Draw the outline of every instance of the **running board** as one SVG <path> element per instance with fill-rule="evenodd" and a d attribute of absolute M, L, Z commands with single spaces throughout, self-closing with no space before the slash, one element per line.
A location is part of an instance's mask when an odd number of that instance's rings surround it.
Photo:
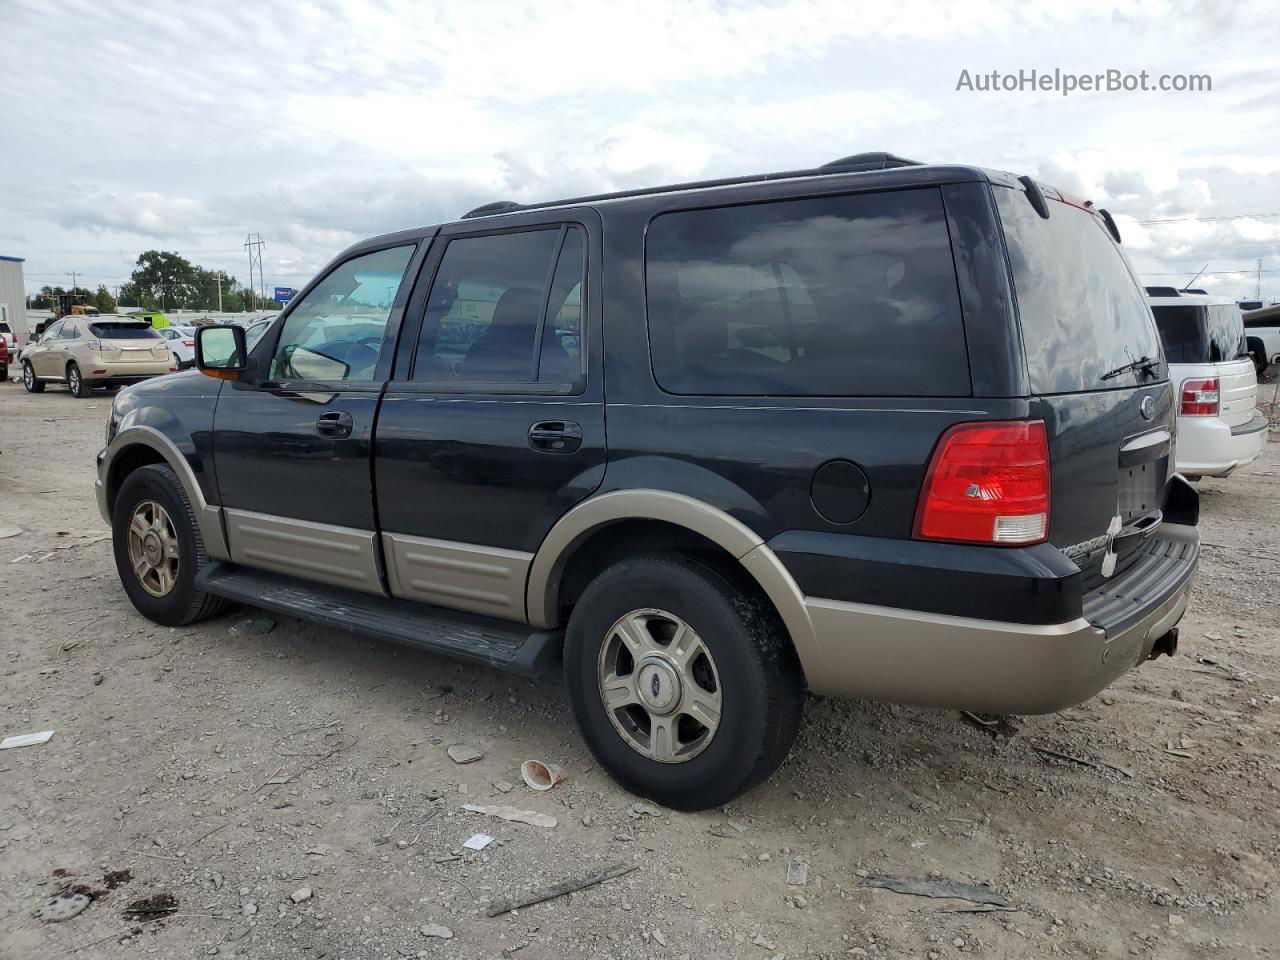
<path fill-rule="evenodd" d="M 533 631 L 521 625 L 479 615 L 451 611 L 437 607 L 300 580 L 287 576 L 221 562 L 210 563 L 196 578 L 196 589 L 244 604 L 365 635 L 385 639 L 531 677 L 547 672 L 559 657 L 563 632 L 559 631 Z"/>

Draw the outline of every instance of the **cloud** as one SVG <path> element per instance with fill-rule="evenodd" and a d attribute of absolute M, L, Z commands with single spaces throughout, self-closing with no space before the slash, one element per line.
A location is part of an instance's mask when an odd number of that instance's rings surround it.
<path fill-rule="evenodd" d="M 0 34 L 0 61 L 6 65 L 6 123 L 0 126 L 0 251 L 27 256 L 30 286 L 72 268 L 115 279 L 140 248 L 163 246 L 242 274 L 244 234 L 263 233 L 269 270 L 292 283 L 357 237 L 450 218 L 491 199 L 536 200 L 713 176 L 812 166 L 850 153 L 881 148 L 927 160 L 971 162 L 1034 175 L 1113 208 L 1142 270 L 1173 271 L 1178 257 L 1234 258 L 1263 255 L 1280 268 L 1271 221 L 1179 230 L 1137 227 L 1135 220 L 1257 212 L 1280 192 L 1280 83 L 1262 39 L 1280 32 L 1280 9 L 1270 2 L 1000 0 L 986 3 L 916 0 L 887 4 L 841 0 L 654 0 L 450 3 L 268 0 L 246 5 L 141 5 L 124 0 L 8 1 Z M 954 90 L 959 70 L 1054 68 L 1084 72 L 1108 68 L 1213 74 L 1214 91 L 1199 95 L 965 94 Z M 48 37 L 76 56 L 50 56 Z"/>

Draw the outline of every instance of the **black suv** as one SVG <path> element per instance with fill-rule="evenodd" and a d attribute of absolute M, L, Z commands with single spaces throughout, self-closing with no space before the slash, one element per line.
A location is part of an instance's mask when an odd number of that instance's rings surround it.
<path fill-rule="evenodd" d="M 1145 658 L 1173 651 L 1198 557 L 1197 494 L 1172 468 L 1174 393 L 1150 312 L 1107 213 L 1026 178 L 964 166 L 921 165 L 886 154 L 859 154 L 821 168 L 533 204 L 491 203 L 452 223 L 374 238 L 344 251 L 249 349 L 239 327 L 200 329 L 198 370 L 129 388 L 114 402 L 97 487 L 124 587 L 141 613 L 162 624 L 191 624 L 234 600 L 532 675 L 559 660 L 582 734 L 600 761 L 625 787 L 681 810 L 720 805 L 770 775 L 795 738 L 804 692 L 1017 714 L 1055 711 L 1088 698 Z"/>

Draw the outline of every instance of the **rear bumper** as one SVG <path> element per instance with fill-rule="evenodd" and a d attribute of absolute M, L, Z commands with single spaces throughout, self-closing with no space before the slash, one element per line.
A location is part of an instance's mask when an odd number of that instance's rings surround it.
<path fill-rule="evenodd" d="M 1018 714 L 1050 713 L 1089 699 L 1148 656 L 1156 640 L 1173 628 L 1184 614 L 1198 561 L 1199 534 L 1195 527 L 1165 523 L 1158 536 L 1159 553 L 1146 568 L 1087 597 L 1083 616 L 1057 624 L 1029 624 L 949 615 L 809 597 L 804 600 L 821 662 L 805 669 L 811 689 L 817 693 L 941 707 Z"/>
<path fill-rule="evenodd" d="M 1248 423 L 1233 427 L 1214 417 L 1178 417 L 1177 428 L 1176 464 L 1178 471 L 1186 475 L 1224 477 L 1255 459 L 1262 451 L 1267 441 L 1267 420 L 1260 412 L 1256 412 Z"/>
<path fill-rule="evenodd" d="M 171 372 L 178 364 L 174 358 L 163 360 L 149 360 L 144 362 L 100 360 L 90 363 L 81 363 L 81 369 L 84 379 L 95 383 L 108 382 L 137 382 Z"/>

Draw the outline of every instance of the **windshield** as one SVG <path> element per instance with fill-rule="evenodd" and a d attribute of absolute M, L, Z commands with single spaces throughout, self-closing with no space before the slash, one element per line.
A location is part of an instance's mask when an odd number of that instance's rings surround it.
<path fill-rule="evenodd" d="M 1093 391 L 1134 386 L 1165 378 L 1160 345 L 1145 296 L 1121 252 L 1097 217 L 1083 209 L 1056 201 L 1049 201 L 1050 219 L 1041 219 L 1021 190 L 994 187 L 1009 254 L 1032 392 L 1039 395 Z M 1151 374 L 1139 362 L 1145 358 L 1157 361 Z M 1113 372 L 1128 365 L 1132 367 L 1119 374 Z"/>
<path fill-rule="evenodd" d="M 1201 305 L 1162 305 L 1152 307 L 1167 359 L 1171 363 L 1216 363 L 1245 358 L 1248 354 L 1243 319 L 1235 305 Z"/>
<path fill-rule="evenodd" d="M 89 329 L 93 336 L 104 339 L 116 340 L 133 339 L 157 339 L 161 338 L 159 333 L 150 327 L 139 323 L 123 322 L 98 322 L 89 325 Z"/>

